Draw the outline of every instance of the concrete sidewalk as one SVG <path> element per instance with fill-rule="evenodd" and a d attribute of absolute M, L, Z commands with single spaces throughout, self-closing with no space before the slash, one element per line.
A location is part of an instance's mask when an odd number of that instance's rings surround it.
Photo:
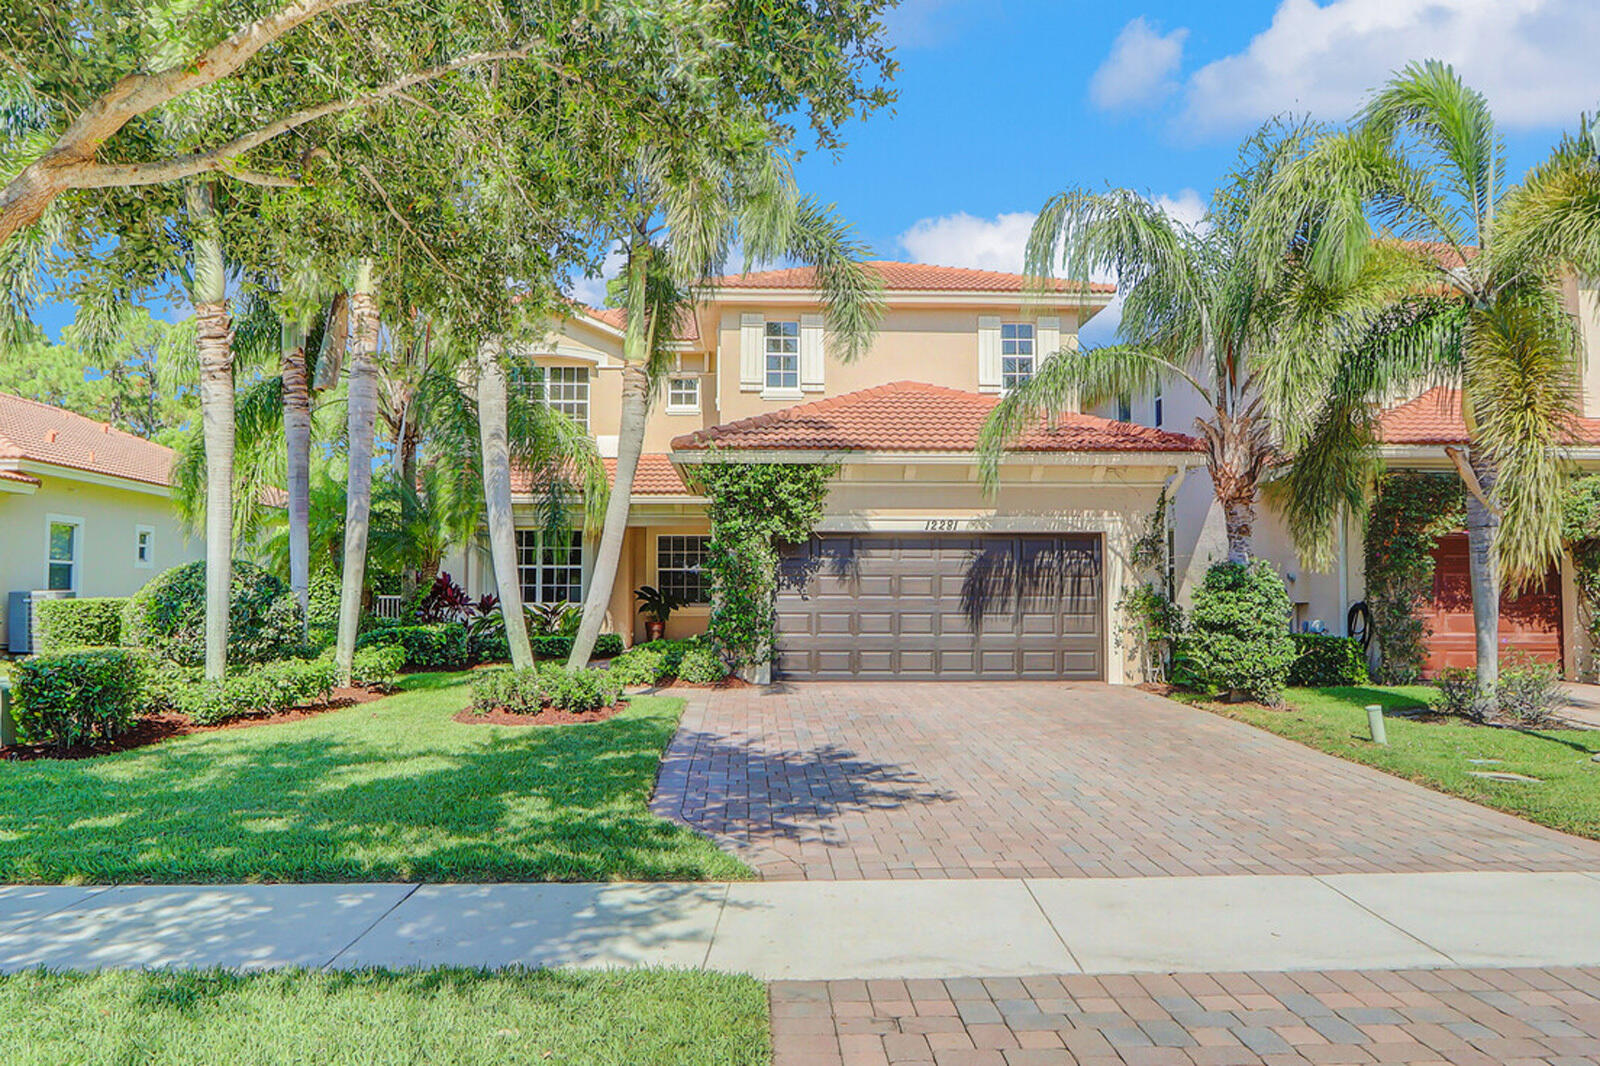
<path fill-rule="evenodd" d="M 1391 969 L 1451 966 L 1516 967 L 1600 965 L 1600 873 L 1459 873 L 1299 876 L 687 884 L 307 885 L 0 887 L 0 968 L 224 967 L 251 970 L 287 966 L 677 966 L 743 972 L 768 980 L 989 977 L 1036 974 Z"/>

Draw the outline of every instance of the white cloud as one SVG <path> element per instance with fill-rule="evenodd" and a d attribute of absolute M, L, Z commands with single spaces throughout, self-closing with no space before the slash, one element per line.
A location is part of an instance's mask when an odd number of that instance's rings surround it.
<path fill-rule="evenodd" d="M 1013 212 L 985 218 L 962 212 L 950 215 L 920 220 L 899 237 L 899 242 L 914 261 L 939 265 L 1016 272 L 1024 269 L 1026 243 L 1036 217 L 1033 212 Z M 1156 195 L 1152 201 L 1167 214 L 1187 226 L 1197 227 L 1206 212 L 1206 203 L 1194 189 L 1183 189 L 1174 196 Z M 1120 321 L 1121 296 L 1117 297 L 1083 329 L 1081 336 L 1085 344 L 1103 344 L 1112 338 Z M 1090 280 L 1111 281 L 1109 276 L 1096 276 Z"/>
<path fill-rule="evenodd" d="M 963 0 L 904 0 L 879 16 L 885 27 L 887 39 L 898 49 L 935 48 L 949 43 L 953 40 L 971 12 L 966 10 L 970 5 Z"/>
<path fill-rule="evenodd" d="M 1183 47 L 1189 31 L 1180 27 L 1163 36 L 1157 26 L 1140 16 L 1128 22 L 1116 38 L 1107 57 L 1093 75 L 1090 82 L 1090 96 L 1095 105 L 1105 110 L 1116 110 L 1154 103 L 1167 96 L 1176 89 L 1175 75 L 1181 62 Z"/>
<path fill-rule="evenodd" d="M 1031 212 L 1002 213 L 991 219 L 960 213 L 918 221 L 900 237 L 900 242 L 914 261 L 938 265 L 964 267 L 1017 273 L 1023 271 L 1026 243 L 1036 215 Z"/>
<path fill-rule="evenodd" d="M 1186 84 L 1183 125 L 1196 134 L 1232 132 L 1282 112 L 1301 112 L 1336 121 L 1349 118 L 1390 73 L 1413 61 L 1434 57 L 1452 63 L 1467 82 L 1485 93 L 1501 122 L 1517 128 L 1573 124 L 1580 112 L 1600 102 L 1600 65 L 1593 60 L 1600 45 L 1600 5 L 1591 0 L 1335 0 L 1322 6 L 1310 0 L 1282 0 L 1269 25 L 1242 51 L 1197 69 Z"/>
<path fill-rule="evenodd" d="M 571 296 L 578 301 L 593 307 L 603 307 L 606 300 L 608 283 L 620 275 L 626 263 L 626 256 L 619 248 L 606 252 L 599 276 L 574 276 L 571 280 Z"/>

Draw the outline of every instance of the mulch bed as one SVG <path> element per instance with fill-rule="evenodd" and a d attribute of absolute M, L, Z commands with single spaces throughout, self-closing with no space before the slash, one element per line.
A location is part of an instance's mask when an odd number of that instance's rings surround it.
<path fill-rule="evenodd" d="M 489 711 L 481 711 L 468 707 L 456 713 L 452 718 L 454 722 L 472 725 L 553 726 L 605 721 L 620 713 L 626 705 L 626 700 L 620 700 L 615 704 L 592 711 L 576 712 L 546 707 L 532 714 L 510 712 L 499 708 Z"/>
<path fill-rule="evenodd" d="M 63 752 L 53 745 L 36 745 L 22 744 L 0 747 L 0 761 L 30 761 L 38 759 L 83 759 L 148 746 L 174 737 L 292 722 L 383 698 L 388 693 L 362 688 L 337 688 L 326 702 L 299 706 L 277 714 L 247 716 L 212 725 L 198 725 L 179 712 L 166 712 L 140 717 L 132 728 L 112 741 L 72 747 Z"/>
<path fill-rule="evenodd" d="M 755 687 L 753 684 L 733 675 L 729 675 L 717 683 L 709 685 L 692 683 L 673 678 L 662 684 L 650 687 L 648 691 L 657 692 L 680 688 L 685 689 L 745 689 Z"/>

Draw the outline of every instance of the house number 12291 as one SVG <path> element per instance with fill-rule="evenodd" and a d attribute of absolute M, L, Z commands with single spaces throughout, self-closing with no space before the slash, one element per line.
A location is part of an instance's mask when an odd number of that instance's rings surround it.
<path fill-rule="evenodd" d="M 959 523 L 958 519 L 930 519 L 925 521 L 925 531 L 936 532 L 953 532 L 958 530 Z"/>

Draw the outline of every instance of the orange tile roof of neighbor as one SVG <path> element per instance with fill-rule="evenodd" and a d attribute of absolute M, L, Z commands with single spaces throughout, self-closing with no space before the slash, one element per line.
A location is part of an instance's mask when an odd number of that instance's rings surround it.
<path fill-rule="evenodd" d="M 162 486 L 169 486 L 173 452 L 159 444 L 63 409 L 10 394 L 0 393 L 0 460 L 11 459 L 42 463 Z"/>
<path fill-rule="evenodd" d="M 960 452 L 976 450 L 979 431 L 1000 398 L 922 383 L 902 381 L 804 404 L 683 435 L 672 440 L 673 449 L 690 450 L 717 447 L 784 450 L 898 452 Z M 1200 449 L 1199 442 L 1190 436 L 1084 414 L 1061 414 L 1050 427 L 1043 423 L 1017 440 L 1009 450 L 1021 452 L 1188 452 Z"/>
<path fill-rule="evenodd" d="M 631 492 L 633 496 L 679 496 L 696 494 L 685 485 L 677 469 L 665 453 L 649 453 L 641 455 Z M 604 463 L 608 482 L 614 484 L 617 462 L 615 458 L 605 458 Z"/>
<path fill-rule="evenodd" d="M 1468 438 L 1466 426 L 1461 409 L 1460 395 L 1457 390 L 1441 386 L 1430 389 L 1418 397 L 1387 410 L 1379 417 L 1379 438 L 1383 443 L 1391 445 L 1438 445 L 1466 443 Z M 1575 418 L 1569 443 L 1580 444 L 1600 444 L 1600 418 Z"/>
<path fill-rule="evenodd" d="M 619 331 L 626 330 L 627 314 L 626 308 L 605 308 L 578 304 L 577 307 L 586 315 Z M 679 316 L 673 340 L 682 343 L 692 343 L 700 340 L 700 331 L 697 317 L 693 311 L 687 309 Z"/>
<path fill-rule="evenodd" d="M 874 261 L 866 265 L 879 275 L 887 291 L 916 291 L 1022 293 L 1031 280 L 1024 274 L 891 261 Z M 713 288 L 732 289 L 810 289 L 814 287 L 814 269 L 810 267 L 791 268 L 722 276 L 713 282 Z M 1055 278 L 1048 285 L 1059 292 L 1080 291 L 1079 282 Z M 1090 282 L 1088 292 L 1099 294 L 1114 294 L 1116 290 L 1112 284 Z"/>

